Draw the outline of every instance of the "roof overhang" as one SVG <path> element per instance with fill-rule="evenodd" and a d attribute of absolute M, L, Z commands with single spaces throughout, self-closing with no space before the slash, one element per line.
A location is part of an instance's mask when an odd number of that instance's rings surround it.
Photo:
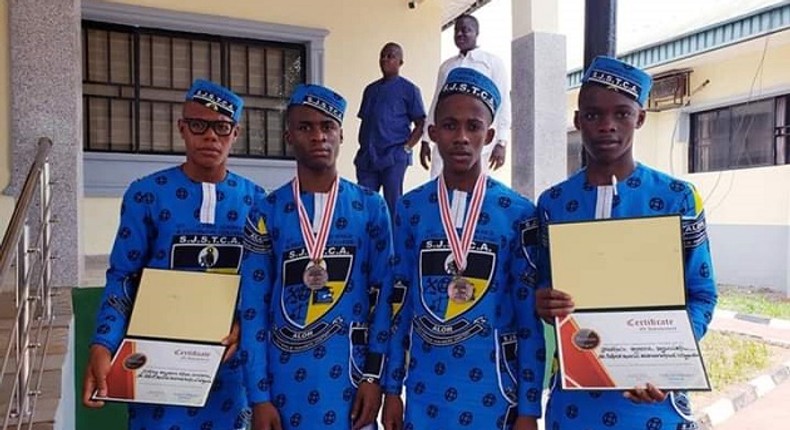
<path fill-rule="evenodd" d="M 461 15 L 471 13 L 490 2 L 492 0 L 442 0 L 442 30 L 443 30 L 451 26 L 456 18 Z"/>

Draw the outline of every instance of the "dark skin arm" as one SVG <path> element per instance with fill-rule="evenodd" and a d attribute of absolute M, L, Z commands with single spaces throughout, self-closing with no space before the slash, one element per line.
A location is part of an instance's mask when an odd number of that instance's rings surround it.
<path fill-rule="evenodd" d="M 378 383 L 363 381 L 359 385 L 353 406 L 351 415 L 352 421 L 352 429 L 357 430 L 376 421 L 377 416 L 381 405 L 381 389 Z"/>
<path fill-rule="evenodd" d="M 112 354 L 108 349 L 100 345 L 93 345 L 90 350 L 88 363 L 83 383 L 83 404 L 89 408 L 100 408 L 104 406 L 104 402 L 91 400 L 94 391 L 98 391 L 98 395 L 103 397 L 107 395 L 107 385 L 106 378 L 111 366 Z"/>
<path fill-rule="evenodd" d="M 414 148 L 420 140 L 423 134 L 425 120 L 422 118 L 414 121 L 414 127 L 412 130 L 408 140 L 406 144 L 409 148 Z"/>
<path fill-rule="evenodd" d="M 231 332 L 223 339 L 221 343 L 227 347 L 226 351 L 223 357 L 223 362 L 224 362 L 231 358 L 238 348 L 240 330 L 240 326 L 238 322 L 234 321 Z"/>
<path fill-rule="evenodd" d="M 279 414 L 277 410 L 271 402 L 264 403 L 256 404 L 253 406 L 252 429 L 250 430 L 282 430 L 282 426 Z"/>
<path fill-rule="evenodd" d="M 420 162 L 422 166 L 425 170 L 430 170 L 431 155 L 431 151 L 430 142 L 423 140 L 421 144 L 420 153 Z"/>
<path fill-rule="evenodd" d="M 489 159 L 489 169 L 496 170 L 500 168 L 504 165 L 506 158 L 506 149 L 503 145 L 495 144 Z"/>
<path fill-rule="evenodd" d="M 528 416 L 519 416 L 513 426 L 513 430 L 538 430 L 537 418 Z"/>
<path fill-rule="evenodd" d="M 400 396 L 395 394 L 386 394 L 385 397 L 382 418 L 382 423 L 384 427 L 384 430 L 403 430 L 404 408 L 403 402 Z"/>

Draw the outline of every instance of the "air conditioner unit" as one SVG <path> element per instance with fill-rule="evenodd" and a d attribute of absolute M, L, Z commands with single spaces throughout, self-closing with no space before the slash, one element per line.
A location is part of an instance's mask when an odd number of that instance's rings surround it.
<path fill-rule="evenodd" d="M 647 107 L 648 111 L 658 112 L 681 107 L 685 104 L 690 94 L 690 75 L 694 69 L 678 69 L 665 72 L 653 76 L 653 86 L 649 96 Z"/>

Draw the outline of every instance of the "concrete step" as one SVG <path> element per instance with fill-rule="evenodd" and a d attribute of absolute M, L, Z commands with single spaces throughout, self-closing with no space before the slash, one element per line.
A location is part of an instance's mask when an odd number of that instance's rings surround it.
<path fill-rule="evenodd" d="M 59 289 L 54 292 L 52 304 L 53 312 L 55 316 L 46 355 L 43 359 L 43 369 L 40 392 L 36 399 L 36 408 L 32 417 L 22 417 L 23 428 L 27 428 L 28 423 L 32 420 L 32 429 L 39 430 L 52 430 L 56 412 L 60 401 L 61 387 L 61 371 L 68 348 L 68 335 L 72 317 L 70 293 L 69 289 Z M 0 293 L 0 349 L 0 354 L 4 354 L 14 326 L 16 313 L 14 306 L 15 301 L 13 293 Z M 15 363 L 12 359 L 0 385 L 0 427 L 5 416 L 16 374 Z M 35 369 L 39 369 L 43 348 L 33 359 L 31 365 Z M 31 336 L 35 336 L 38 330 L 38 321 L 33 321 L 31 327 Z M 37 382 L 35 371 L 30 383 L 30 389 L 35 390 Z M 42 327 L 39 342 L 44 342 L 46 337 L 46 327 Z"/>

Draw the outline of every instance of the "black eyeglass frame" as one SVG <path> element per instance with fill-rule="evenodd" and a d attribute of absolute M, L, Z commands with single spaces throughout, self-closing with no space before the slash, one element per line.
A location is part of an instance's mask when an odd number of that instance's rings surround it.
<path fill-rule="evenodd" d="M 178 121 L 184 122 L 191 133 L 195 135 L 204 135 L 210 127 L 218 137 L 226 137 L 232 134 L 238 123 L 233 121 L 218 120 L 212 121 L 199 118 L 182 118 Z M 220 128 L 222 127 L 227 127 L 227 130 Z"/>

